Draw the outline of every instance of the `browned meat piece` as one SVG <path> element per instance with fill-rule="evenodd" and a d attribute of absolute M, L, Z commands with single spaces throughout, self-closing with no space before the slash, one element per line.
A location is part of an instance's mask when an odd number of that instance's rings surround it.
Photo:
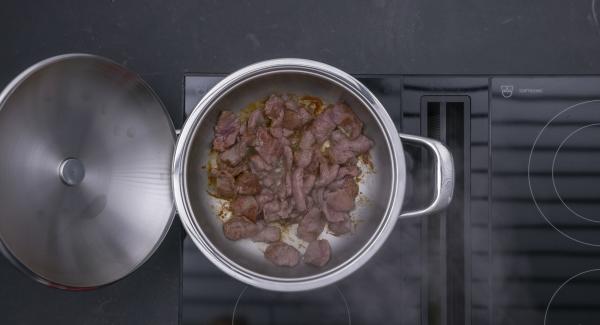
<path fill-rule="evenodd" d="M 252 195 L 260 193 L 261 188 L 258 177 L 254 174 L 250 172 L 245 172 L 241 174 L 236 178 L 236 185 L 238 193 L 244 195 Z"/>
<path fill-rule="evenodd" d="M 344 166 L 340 167 L 337 174 L 336 179 L 341 179 L 347 176 L 354 177 L 352 178 L 359 176 L 361 172 L 359 168 L 355 165 L 351 165 L 349 166 Z"/>
<path fill-rule="evenodd" d="M 356 139 L 362 132 L 363 123 L 360 120 L 351 109 L 344 103 L 337 103 L 332 109 L 332 118 L 333 122 L 337 125 L 339 129 L 351 139 Z"/>
<path fill-rule="evenodd" d="M 325 226 L 325 222 L 321 216 L 321 211 L 317 208 L 313 206 L 304 216 L 300 222 L 297 229 L 297 236 L 301 239 L 310 242 L 316 240 L 323 230 Z"/>
<path fill-rule="evenodd" d="M 270 243 L 279 241 L 281 237 L 281 232 L 279 228 L 275 226 L 270 225 L 266 225 L 262 220 L 257 222 L 258 229 L 258 233 L 252 237 L 252 241 L 257 242 L 263 242 Z"/>
<path fill-rule="evenodd" d="M 303 190 L 303 168 L 296 168 L 293 173 L 292 178 L 292 193 L 294 200 L 296 209 L 301 212 L 306 211 L 306 202 Z"/>
<path fill-rule="evenodd" d="M 285 105 L 286 108 L 291 110 L 295 111 L 298 109 L 299 105 L 296 98 L 293 95 L 291 96 L 287 94 L 286 94 L 282 96 L 281 96 L 284 101 Z"/>
<path fill-rule="evenodd" d="M 315 118 L 312 124 L 310 129 L 313 134 L 315 138 L 317 143 L 321 144 L 327 140 L 331 133 L 335 128 L 336 126 L 332 119 L 331 115 L 331 109 L 327 109 Z"/>
<path fill-rule="evenodd" d="M 264 117 L 263 113 L 261 109 L 257 109 L 251 113 L 248 118 L 247 126 L 247 130 L 250 132 L 254 132 L 259 127 L 264 125 L 265 123 Z"/>
<path fill-rule="evenodd" d="M 358 185 L 354 179 L 350 177 L 344 177 L 346 178 L 339 179 L 331 183 L 327 188 L 330 191 L 334 191 L 340 189 L 341 189 L 347 192 L 351 197 L 355 198 L 358 194 L 359 190 Z"/>
<path fill-rule="evenodd" d="M 345 189 L 339 189 L 332 192 L 325 193 L 325 198 L 328 208 L 338 211 L 343 211 L 348 212 L 354 209 L 355 204 L 354 197 L 349 194 Z"/>
<path fill-rule="evenodd" d="M 274 194 L 269 189 L 263 188 L 259 194 L 255 196 L 255 198 L 258 204 L 260 210 L 261 209 L 262 210 L 265 204 L 274 200 Z"/>
<path fill-rule="evenodd" d="M 255 149 L 263 160 L 272 166 L 277 160 L 279 160 L 282 149 L 279 141 L 275 138 L 270 135 L 267 129 L 260 127 L 257 132 L 257 137 L 255 141 Z"/>
<path fill-rule="evenodd" d="M 273 137 L 277 138 L 282 145 L 289 146 L 290 144 L 290 140 L 285 136 L 289 136 L 289 134 L 290 130 L 280 127 L 271 127 L 273 128 L 269 128 L 269 132 Z"/>
<path fill-rule="evenodd" d="M 321 187 L 326 186 L 335 180 L 340 166 L 336 164 L 330 165 L 325 161 L 321 161 L 319 167 L 319 176 L 315 184 L 316 187 Z"/>
<path fill-rule="evenodd" d="M 312 191 L 311 196 L 314 200 L 314 204 L 318 206 L 323 206 L 324 202 L 324 188 L 316 188 Z"/>
<path fill-rule="evenodd" d="M 265 102 L 265 114 L 271 121 L 271 126 L 276 127 L 280 126 L 283 121 L 285 104 L 282 98 L 276 95 L 271 95 L 269 99 Z"/>
<path fill-rule="evenodd" d="M 351 231 L 351 221 L 349 217 L 345 220 L 340 222 L 334 223 L 329 222 L 328 224 L 328 228 L 329 232 L 336 236 L 340 236 L 347 233 Z"/>
<path fill-rule="evenodd" d="M 228 173 L 232 176 L 235 177 L 237 176 L 248 169 L 248 168 L 247 164 L 239 164 L 235 166 L 230 166 L 229 164 L 225 163 L 220 163 L 218 167 L 218 171 L 223 171 Z"/>
<path fill-rule="evenodd" d="M 284 171 L 282 168 L 279 167 L 269 172 L 262 174 L 260 181 L 262 185 L 269 188 L 274 192 L 278 194 L 281 189 L 282 184 L 285 179 Z M 285 184 L 282 185 L 285 186 Z"/>
<path fill-rule="evenodd" d="M 285 181 L 285 189 L 284 193 L 285 193 L 284 197 L 288 197 L 292 195 L 293 191 L 292 173 L 291 170 L 287 170 L 289 171 L 286 171 L 285 178 L 284 183 Z"/>
<path fill-rule="evenodd" d="M 302 149 L 300 150 L 295 152 L 294 155 L 295 161 L 297 166 L 301 168 L 304 168 L 308 166 L 311 162 L 313 154 L 313 150 L 311 149 Z"/>
<path fill-rule="evenodd" d="M 287 169 L 291 169 L 292 167 L 294 156 L 293 158 L 293 153 L 292 149 L 288 146 L 286 146 L 283 148 L 284 160 L 284 164 Z"/>
<path fill-rule="evenodd" d="M 266 222 L 275 222 L 281 220 L 289 219 L 293 208 L 294 207 L 292 203 L 285 200 L 282 201 L 274 200 L 273 201 L 266 203 L 263 208 L 263 216 Z"/>
<path fill-rule="evenodd" d="M 343 221 L 349 218 L 348 213 L 346 212 L 337 211 L 332 209 L 330 209 L 326 206 L 324 206 L 322 210 L 323 214 L 324 214 L 327 221 L 330 222 L 335 223 Z"/>
<path fill-rule="evenodd" d="M 265 109 L 264 107 L 265 112 L 268 117 L 272 117 L 274 115 L 279 111 L 283 110 L 285 107 L 285 103 L 284 99 L 280 96 L 273 94 L 268 99 L 265 103 Z"/>
<path fill-rule="evenodd" d="M 219 152 L 222 152 L 233 145 L 235 142 L 240 129 L 240 125 L 239 120 L 236 114 L 230 111 L 223 111 L 220 115 L 216 125 L 214 129 L 215 135 L 213 141 L 213 149 Z"/>
<path fill-rule="evenodd" d="M 331 137 L 332 141 L 332 145 L 329 151 L 330 152 L 330 156 L 336 163 L 341 164 L 346 163 L 350 159 L 360 154 L 365 153 L 369 151 L 373 145 L 372 141 L 363 135 L 359 135 L 356 139 L 352 140 L 348 139 L 344 134 L 339 131 L 334 131 Z"/>
<path fill-rule="evenodd" d="M 311 191 L 313 188 L 316 180 L 316 176 L 313 174 L 307 174 L 305 173 L 303 181 L 303 191 L 305 195 L 308 195 Z"/>
<path fill-rule="evenodd" d="M 288 146 L 283 147 L 284 162 L 285 172 L 283 198 L 287 197 L 292 195 L 292 174 L 293 158 L 293 154 L 292 149 Z"/>
<path fill-rule="evenodd" d="M 324 266 L 330 260 L 331 254 L 331 248 L 329 243 L 326 239 L 322 239 L 311 242 L 308 246 L 305 252 L 303 259 L 305 263 L 311 265 L 315 266 L 320 267 Z"/>
<path fill-rule="evenodd" d="M 244 158 L 247 152 L 248 147 L 245 142 L 239 142 L 233 146 L 225 151 L 221 153 L 219 157 L 221 161 L 223 161 L 232 166 L 239 164 Z"/>
<path fill-rule="evenodd" d="M 231 209 L 233 217 L 245 217 L 254 222 L 255 222 L 259 213 L 258 204 L 254 196 L 247 195 L 239 196 L 231 202 Z"/>
<path fill-rule="evenodd" d="M 302 135 L 299 145 L 300 149 L 311 149 L 315 142 L 315 138 L 313 134 L 310 130 L 306 130 Z"/>
<path fill-rule="evenodd" d="M 236 189 L 235 184 L 234 177 L 227 172 L 218 170 L 220 171 L 213 172 L 216 174 L 213 176 L 215 179 L 215 186 L 216 196 L 221 198 L 228 199 L 233 198 L 236 194 Z"/>
<path fill-rule="evenodd" d="M 263 209 L 263 217 L 266 222 L 274 222 L 279 220 L 280 218 L 280 214 L 281 206 L 279 201 L 275 200 L 274 200 L 264 204 Z"/>
<path fill-rule="evenodd" d="M 291 198 L 281 202 L 281 206 L 280 215 L 282 220 L 288 220 L 293 217 L 292 212 L 294 208 L 294 202 Z"/>
<path fill-rule="evenodd" d="M 311 174 L 315 174 L 315 175 L 319 173 L 319 167 L 320 163 L 318 162 L 325 158 L 323 158 L 319 149 L 317 148 L 313 150 L 313 157 L 309 165 L 305 167 L 305 172 Z"/>
<path fill-rule="evenodd" d="M 292 135 L 294 132 L 293 130 L 289 130 L 289 129 L 284 128 L 282 129 L 283 135 L 284 137 L 288 137 Z"/>
<path fill-rule="evenodd" d="M 265 258 L 274 264 L 278 266 L 294 267 L 299 263 L 300 257 L 300 252 L 295 248 L 285 243 L 281 242 L 276 242 L 268 245 L 264 253 Z"/>
<path fill-rule="evenodd" d="M 253 173 L 258 174 L 262 172 L 270 171 L 273 168 L 268 164 L 258 155 L 254 155 L 250 157 L 250 167 Z"/>
<path fill-rule="evenodd" d="M 314 199 L 310 196 L 305 196 L 306 198 L 307 211 L 310 211 L 314 205 Z"/>
<path fill-rule="evenodd" d="M 258 233 L 259 229 L 256 224 L 253 223 L 244 218 L 240 217 L 233 217 L 226 221 L 223 225 L 223 230 L 226 237 L 231 240 L 237 240 L 245 238 L 253 237 Z"/>
<path fill-rule="evenodd" d="M 299 107 L 296 111 L 289 109 L 284 109 L 284 114 L 282 122 L 282 126 L 288 129 L 293 130 L 297 129 L 301 127 L 307 123 L 312 120 L 312 115 L 302 107 Z"/>

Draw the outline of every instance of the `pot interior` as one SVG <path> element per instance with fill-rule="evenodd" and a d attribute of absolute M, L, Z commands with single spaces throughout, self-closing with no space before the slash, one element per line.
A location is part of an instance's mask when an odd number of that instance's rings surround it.
<path fill-rule="evenodd" d="M 399 152 L 396 163 L 392 156 L 389 142 L 379 119 L 351 92 L 334 82 L 321 76 L 303 72 L 286 70 L 266 73 L 240 83 L 236 85 L 206 108 L 207 112 L 197 124 L 191 140 L 184 171 L 185 179 L 188 189 L 188 200 L 196 223 L 204 236 L 203 240 L 209 242 L 222 255 L 239 266 L 260 276 L 290 281 L 295 279 L 315 276 L 350 263 L 356 254 L 369 247 L 374 241 L 385 224 L 392 220 L 397 216 L 386 217 L 388 206 L 392 198 L 396 177 L 393 166 L 398 163 L 404 169 L 404 156 Z M 364 134 L 374 141 L 375 145 L 370 154 L 374 168 L 363 171 L 362 179 L 359 184 L 360 191 L 356 209 L 351 212 L 353 220 L 353 232 L 336 238 L 326 231 L 320 236 L 330 242 L 332 249 L 332 258 L 322 269 L 302 264 L 292 268 L 277 267 L 265 259 L 263 255 L 265 244 L 254 243 L 249 240 L 230 241 L 223 234 L 222 221 L 217 214 L 222 202 L 207 193 L 208 178 L 206 169 L 213 136 L 213 128 L 221 111 L 226 110 L 238 112 L 249 104 L 274 93 L 318 96 L 326 103 L 334 103 L 340 99 L 348 103 L 364 123 Z M 293 244 L 303 252 L 307 243 L 297 242 Z M 403 197 L 404 189 L 403 178 L 398 189 Z M 291 243 L 285 239 L 288 234 L 284 233 L 284 241 Z M 295 233 L 295 228 L 289 231 Z"/>

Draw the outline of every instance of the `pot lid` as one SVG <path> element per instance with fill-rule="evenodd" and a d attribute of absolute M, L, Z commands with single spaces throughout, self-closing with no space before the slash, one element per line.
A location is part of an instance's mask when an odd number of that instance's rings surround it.
<path fill-rule="evenodd" d="M 0 95 L 0 250 L 18 267 L 42 283 L 68 289 L 93 288 L 119 280 L 132 272 L 151 256 L 167 233 L 174 216 L 174 207 L 170 187 L 171 162 L 175 139 L 175 132 L 166 110 L 152 89 L 137 75 L 112 61 L 94 55 L 70 54 L 51 58 L 35 64 L 12 81 Z"/>

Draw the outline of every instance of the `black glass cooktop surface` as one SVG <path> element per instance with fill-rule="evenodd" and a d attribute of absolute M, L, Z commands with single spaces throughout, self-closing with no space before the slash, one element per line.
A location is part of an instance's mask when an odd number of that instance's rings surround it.
<path fill-rule="evenodd" d="M 491 84 L 491 157 L 492 177 L 491 236 L 493 281 L 492 286 L 492 320 L 494 324 L 597 324 L 600 319 L 600 195 L 600 78 L 588 77 L 523 77 L 519 78 L 493 78 Z"/>

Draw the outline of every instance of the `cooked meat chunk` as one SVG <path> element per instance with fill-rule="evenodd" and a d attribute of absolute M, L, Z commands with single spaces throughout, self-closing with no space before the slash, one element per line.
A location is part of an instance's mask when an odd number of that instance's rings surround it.
<path fill-rule="evenodd" d="M 215 195 L 221 198 L 228 199 L 233 198 L 236 194 L 236 190 L 234 177 L 227 172 L 219 170 L 220 171 L 213 172 L 216 174 L 212 176 L 215 180 L 215 191 L 216 191 Z"/>
<path fill-rule="evenodd" d="M 340 167 L 337 174 L 336 179 L 341 179 L 347 176 L 355 177 L 359 176 L 361 172 L 359 168 L 355 165 L 350 165 L 352 166 L 344 166 Z"/>
<path fill-rule="evenodd" d="M 315 142 L 315 138 L 313 134 L 310 130 L 306 130 L 302 135 L 301 139 L 300 140 L 299 147 L 302 149 L 311 149 Z"/>
<path fill-rule="evenodd" d="M 277 200 L 274 200 L 264 204 L 263 209 L 263 216 L 265 221 L 270 222 L 274 222 L 279 220 L 280 218 L 281 203 Z"/>
<path fill-rule="evenodd" d="M 351 231 L 351 222 L 350 218 L 347 218 L 346 220 L 334 223 L 330 222 L 328 224 L 328 228 L 329 232 L 336 236 L 340 236 L 345 234 Z"/>
<path fill-rule="evenodd" d="M 305 172 L 303 182 L 303 191 L 305 195 L 308 195 L 312 190 L 314 186 L 316 180 L 316 176 L 312 174 L 306 174 Z"/>
<path fill-rule="evenodd" d="M 248 195 L 242 195 L 234 199 L 231 203 L 231 212 L 234 217 L 245 217 L 251 221 L 255 222 L 259 213 L 258 204 L 254 196 Z"/>
<path fill-rule="evenodd" d="M 316 240 L 310 243 L 307 248 L 304 255 L 303 259 L 305 263 L 311 265 L 315 266 L 320 267 L 324 266 L 330 260 L 331 252 L 331 248 L 329 242 L 324 239 Z"/>
<path fill-rule="evenodd" d="M 325 161 L 321 161 L 319 168 L 319 177 L 314 185 L 317 187 L 321 187 L 326 186 L 336 179 L 339 169 L 339 165 L 335 164 L 331 165 Z"/>
<path fill-rule="evenodd" d="M 276 127 L 281 126 L 284 116 L 284 112 L 285 104 L 283 100 L 280 96 L 275 95 L 271 95 L 269 99 L 265 102 L 265 114 L 271 121 L 271 126 Z"/>
<path fill-rule="evenodd" d="M 321 216 L 321 211 L 317 207 L 313 207 L 306 213 L 300 222 L 297 231 L 297 236 L 301 239 L 310 242 L 316 240 L 323 230 L 325 226 L 325 222 Z"/>
<path fill-rule="evenodd" d="M 312 159 L 313 154 L 313 150 L 311 149 L 302 149 L 298 151 L 297 150 L 294 156 L 294 160 L 297 166 L 303 168 L 307 167 L 310 163 Z"/>
<path fill-rule="evenodd" d="M 266 222 L 274 222 L 288 219 L 292 217 L 291 214 L 294 207 L 293 203 L 287 200 L 283 200 L 281 201 L 277 200 L 273 200 L 273 201 L 266 203 L 263 208 L 263 217 Z"/>
<path fill-rule="evenodd" d="M 250 157 L 250 168 L 254 174 L 259 174 L 262 172 L 270 171 L 273 168 L 268 164 L 258 155 L 254 155 Z"/>
<path fill-rule="evenodd" d="M 331 115 L 331 109 L 327 109 L 316 117 L 312 124 L 310 129 L 314 136 L 316 140 L 316 142 L 320 144 L 326 141 L 336 126 L 332 119 Z"/>
<path fill-rule="evenodd" d="M 293 173 L 292 178 L 292 191 L 295 204 L 297 210 L 301 212 L 306 210 L 306 201 L 303 189 L 303 168 L 296 168 Z"/>
<path fill-rule="evenodd" d="M 232 217 L 222 225 L 226 237 L 232 240 L 248 239 L 269 244 L 263 255 L 275 265 L 291 267 L 297 265 L 301 256 L 300 252 L 294 247 L 282 242 L 282 227 L 297 225 L 296 231 L 287 235 L 308 243 L 304 258 L 304 263 L 318 267 L 324 266 L 331 259 L 331 248 L 328 241 L 319 239 L 327 224 L 329 232 L 336 236 L 351 232 L 352 225 L 350 213 L 355 207 L 355 200 L 359 192 L 358 181 L 361 171 L 357 166 L 359 158 L 373 147 L 374 143 L 363 134 L 363 123 L 347 104 L 341 101 L 333 105 L 326 105 L 317 97 L 305 96 L 299 97 L 292 94 L 274 94 L 265 99 L 264 104 L 254 103 L 238 115 L 229 111 L 222 111 L 215 126 L 212 144 L 213 153 L 217 154 L 216 166 L 209 165 L 210 194 L 228 201 Z"/>
<path fill-rule="evenodd" d="M 296 110 L 289 109 L 285 109 L 283 118 L 282 125 L 285 128 L 292 130 L 298 129 L 307 123 L 312 120 L 312 115 L 303 108 L 301 107 Z"/>
<path fill-rule="evenodd" d="M 334 131 L 331 137 L 332 141 L 332 145 L 329 151 L 330 152 L 330 156 L 336 163 L 341 164 L 345 163 L 352 158 L 364 153 L 368 152 L 373 146 L 373 142 L 369 139 L 363 135 L 359 135 L 356 139 L 352 140 L 348 139 L 342 132 L 338 131 Z"/>
<path fill-rule="evenodd" d="M 248 166 L 245 164 L 239 164 L 235 166 L 232 166 L 226 163 L 219 163 L 218 170 L 221 171 L 226 172 L 232 176 L 235 177 L 237 176 L 248 169 Z"/>
<path fill-rule="evenodd" d="M 257 242 L 263 242 L 270 243 L 279 241 L 281 237 L 281 232 L 279 228 L 275 226 L 265 224 L 262 220 L 257 222 L 258 229 L 258 233 L 252 237 L 252 241 Z"/>
<path fill-rule="evenodd" d="M 311 195 L 316 205 L 321 206 L 323 206 L 324 202 L 325 202 L 324 197 L 324 188 L 316 188 L 312 191 Z"/>
<path fill-rule="evenodd" d="M 281 145 L 279 141 L 275 138 L 270 135 L 267 129 L 260 127 L 257 132 L 257 136 L 255 142 L 255 149 L 262 159 L 269 164 L 272 165 L 280 158 L 281 150 Z"/>
<path fill-rule="evenodd" d="M 275 197 L 271 190 L 270 190 L 266 188 L 262 188 L 260 193 L 257 195 L 255 197 L 259 207 L 259 209 L 263 209 L 264 205 L 269 202 L 273 201 Z"/>
<path fill-rule="evenodd" d="M 358 194 L 359 190 L 358 185 L 354 179 L 349 177 L 344 177 L 346 178 L 339 179 L 333 182 L 327 187 L 329 191 L 334 191 L 340 189 L 344 190 L 345 191 L 353 198 L 355 198 Z"/>
<path fill-rule="evenodd" d="M 245 156 L 247 152 L 247 144 L 243 142 L 239 142 L 233 146 L 220 154 L 220 160 L 225 162 L 231 166 L 235 166 L 241 162 Z"/>
<path fill-rule="evenodd" d="M 214 130 L 215 133 L 213 141 L 213 149 L 219 152 L 223 152 L 224 151 L 235 143 L 240 129 L 240 125 L 239 120 L 236 114 L 230 111 L 223 111 L 220 115 Z"/>
<path fill-rule="evenodd" d="M 238 194 L 247 195 L 252 195 L 260 193 L 261 188 L 258 177 L 254 174 L 250 172 L 244 172 L 236 178 L 236 186 Z"/>
<path fill-rule="evenodd" d="M 278 266 L 294 267 L 299 263 L 300 257 L 300 253 L 297 249 L 292 246 L 282 242 L 276 242 L 268 245 L 264 253 L 265 258 L 274 264 Z"/>
<path fill-rule="evenodd" d="M 339 129 L 351 139 L 356 139 L 362 132 L 363 123 L 360 120 L 351 109 L 345 103 L 341 102 L 334 105 L 332 109 L 332 119 Z"/>
<path fill-rule="evenodd" d="M 226 237 L 231 240 L 237 240 L 245 238 L 249 238 L 254 236 L 258 234 L 259 229 L 257 225 L 244 218 L 240 217 L 233 217 L 226 221 L 223 225 L 223 230 Z"/>
<path fill-rule="evenodd" d="M 252 132 L 256 131 L 257 127 L 264 126 L 265 122 L 263 111 L 259 109 L 258 109 L 256 110 L 255 110 L 249 115 L 247 125 L 247 130 L 248 132 Z"/>
<path fill-rule="evenodd" d="M 347 212 L 353 210 L 355 205 L 354 197 L 344 189 L 339 189 L 332 192 L 328 192 L 325 194 L 325 198 L 328 208 L 338 211 L 342 211 Z"/>
<path fill-rule="evenodd" d="M 331 209 L 330 209 L 326 206 L 324 206 L 322 210 L 325 217 L 328 222 L 332 222 L 335 223 L 343 221 L 349 218 L 348 213 L 346 212 L 338 211 Z"/>

